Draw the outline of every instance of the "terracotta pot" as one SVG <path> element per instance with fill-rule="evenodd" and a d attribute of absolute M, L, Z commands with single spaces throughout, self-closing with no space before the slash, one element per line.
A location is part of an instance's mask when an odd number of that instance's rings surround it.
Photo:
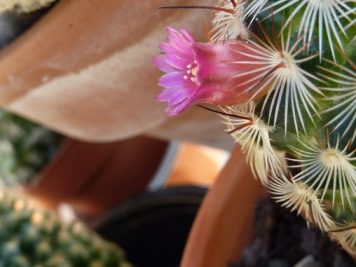
<path fill-rule="evenodd" d="M 114 143 L 90 143 L 69 139 L 65 139 L 55 157 L 44 169 L 39 175 L 34 184 L 30 185 L 25 189 L 27 193 L 41 200 L 49 206 L 55 206 L 62 202 L 70 204 L 81 212 L 87 214 L 95 214 L 105 210 L 109 207 L 120 202 L 145 191 L 157 168 L 167 147 L 167 142 L 146 137 L 142 136 Z"/>
<path fill-rule="evenodd" d="M 146 132 L 162 137 L 169 138 L 187 139 L 217 146 L 231 146 L 232 140 L 223 132 L 223 126 L 215 119 L 216 115 L 199 109 L 192 109 L 185 115 L 169 120 L 164 111 L 164 105 L 156 102 L 155 97 L 160 91 L 157 80 L 162 73 L 151 64 L 153 56 L 159 53 L 158 43 L 166 38 L 166 25 L 189 29 L 197 38 L 204 39 L 206 28 L 202 20 L 208 16 L 209 11 L 193 10 L 159 10 L 158 7 L 167 4 L 167 0 L 134 1 L 130 0 L 111 1 L 93 0 L 62 0 L 37 23 L 6 48 L 0 51 L 0 105 L 32 120 L 39 122 L 68 136 L 93 142 L 112 141 L 123 139 Z M 173 0 L 168 4 L 176 5 L 182 4 L 180 0 Z M 206 4 L 215 2 L 210 0 Z"/>
<path fill-rule="evenodd" d="M 234 262 L 239 258 L 243 249 L 250 241 L 252 237 L 252 228 L 256 203 L 264 193 L 262 186 L 254 179 L 249 167 L 246 163 L 240 148 L 236 147 L 233 152 L 228 162 L 220 174 L 217 180 L 208 193 L 204 201 L 192 228 L 181 264 L 181 267 L 227 267 L 229 263 Z"/>

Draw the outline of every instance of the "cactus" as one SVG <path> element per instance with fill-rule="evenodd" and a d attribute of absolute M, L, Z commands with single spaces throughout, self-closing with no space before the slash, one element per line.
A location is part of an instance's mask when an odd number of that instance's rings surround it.
<path fill-rule="evenodd" d="M 25 13 L 34 11 L 48 6 L 57 0 L 1 0 L 0 3 L 0 13 L 10 11 L 24 12 Z"/>
<path fill-rule="evenodd" d="M 50 161 L 59 146 L 61 140 L 61 136 L 45 128 L 10 113 L 0 110 L 0 179 L 3 184 L 12 186 L 13 185 L 29 183 L 43 167 L 46 164 Z"/>
<path fill-rule="evenodd" d="M 120 248 L 99 238 L 96 234 L 87 229 L 81 224 L 77 222 L 65 225 L 58 221 L 53 214 L 36 208 L 30 201 L 20 196 L 16 196 L 0 191 L 0 267 L 8 267 L 37 266 L 48 267 L 81 267 L 85 266 L 92 267 L 129 267 L 130 265 L 125 261 L 123 252 Z"/>
<path fill-rule="evenodd" d="M 253 171 L 278 203 L 301 214 L 309 223 L 318 227 L 340 243 L 350 254 L 356 257 L 356 61 L 356 2 L 352 0 L 219 0 L 215 6 L 180 6 L 166 8 L 192 8 L 211 9 L 213 13 L 210 41 L 203 43 L 198 42 L 186 31 L 169 28 L 168 39 L 159 46 L 164 54 L 153 59 L 156 66 L 166 73 L 158 83 L 165 88 L 157 99 L 168 102 L 167 112 L 174 116 L 195 104 L 206 104 L 202 107 L 219 114 L 229 134 L 240 144 Z"/>

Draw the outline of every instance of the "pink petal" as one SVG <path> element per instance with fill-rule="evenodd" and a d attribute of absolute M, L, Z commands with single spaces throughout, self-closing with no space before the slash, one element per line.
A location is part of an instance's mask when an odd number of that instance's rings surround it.
<path fill-rule="evenodd" d="M 175 71 L 177 72 L 173 72 L 163 75 L 159 80 L 159 85 L 166 88 L 178 87 L 179 88 L 185 87 L 187 84 L 187 83 L 183 78 L 183 72 Z"/>
<path fill-rule="evenodd" d="M 162 71 L 167 73 L 172 72 L 177 70 L 172 66 L 173 65 L 167 63 L 166 60 L 166 56 L 164 55 L 158 55 L 160 56 L 155 56 L 152 61 L 156 67 Z"/>
<path fill-rule="evenodd" d="M 159 46 L 162 51 L 167 54 L 175 54 L 183 58 L 190 59 L 194 58 L 193 57 L 193 53 L 191 47 L 186 47 L 174 45 L 170 44 L 172 43 L 162 42 Z"/>
<path fill-rule="evenodd" d="M 165 60 L 166 63 L 175 68 L 179 70 L 181 70 L 185 71 L 187 67 L 187 65 L 193 62 L 193 60 L 190 60 L 182 58 L 176 55 L 174 55 L 168 54 L 170 55 L 166 55 Z"/>
<path fill-rule="evenodd" d="M 165 89 L 164 91 L 160 93 L 156 99 L 156 100 L 160 101 L 164 101 L 168 102 L 168 106 L 166 110 L 167 113 L 172 116 L 176 115 L 184 111 L 194 103 L 195 97 L 194 99 L 195 91 L 194 91 L 187 89 Z"/>
<path fill-rule="evenodd" d="M 186 98 L 184 99 L 183 99 L 179 102 L 173 105 L 168 105 L 168 106 L 165 111 L 171 116 L 175 116 L 183 112 L 193 104 L 191 99 L 187 98 Z"/>

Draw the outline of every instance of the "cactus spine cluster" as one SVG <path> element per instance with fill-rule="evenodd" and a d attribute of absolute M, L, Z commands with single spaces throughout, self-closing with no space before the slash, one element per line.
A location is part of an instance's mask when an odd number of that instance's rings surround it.
<path fill-rule="evenodd" d="M 85 266 L 90 267 L 129 267 L 130 265 L 125 261 L 123 251 L 115 245 L 102 240 L 94 233 L 87 229 L 81 224 L 77 222 L 67 225 L 60 223 L 51 213 L 40 210 L 22 197 L 0 192 L 0 267 L 81 267 Z"/>

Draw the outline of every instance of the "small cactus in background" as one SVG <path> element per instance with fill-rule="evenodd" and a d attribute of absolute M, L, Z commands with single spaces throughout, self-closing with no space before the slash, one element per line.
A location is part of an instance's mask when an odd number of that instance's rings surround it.
<path fill-rule="evenodd" d="M 60 145 L 61 136 L 49 130 L 17 116 L 13 114 L 0 110 L 0 183 L 9 186 L 27 183 L 34 179 L 39 171 L 50 161 Z"/>
<path fill-rule="evenodd" d="M 87 229 L 81 224 L 76 222 L 66 226 L 57 220 L 51 213 L 37 209 L 27 200 L 20 197 L 0 192 L 0 267 L 21 267 L 25 266 L 32 267 L 81 267 L 85 266 L 92 267 L 129 267 L 130 265 L 125 261 L 123 251 L 118 247 L 101 239 L 94 233 Z"/>
<path fill-rule="evenodd" d="M 166 73 L 160 80 L 160 85 L 166 89 L 159 95 L 158 100 L 168 102 L 167 112 L 171 115 L 177 115 L 193 104 L 211 104 L 203 107 L 220 115 L 226 126 L 226 130 L 242 148 L 254 173 L 268 189 L 274 198 L 284 206 L 298 212 L 310 223 L 329 233 L 332 238 L 337 240 L 349 253 L 356 257 L 356 40 L 356 2 L 352 0 L 219 0 L 215 6 L 185 6 L 181 8 L 210 8 L 213 12 L 211 39 L 206 43 L 195 42 L 187 31 L 170 29 L 168 39 L 160 45 L 164 54 L 155 58 L 155 64 Z"/>

